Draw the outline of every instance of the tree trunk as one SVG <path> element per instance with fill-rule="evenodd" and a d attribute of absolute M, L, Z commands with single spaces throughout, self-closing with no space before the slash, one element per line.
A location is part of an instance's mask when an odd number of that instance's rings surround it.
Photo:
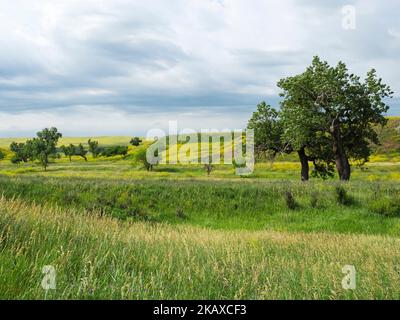
<path fill-rule="evenodd" d="M 305 153 L 305 148 L 301 148 L 303 149 L 298 150 L 298 153 L 301 164 L 301 181 L 308 181 L 309 179 L 309 167 L 308 158 L 306 154 Z"/>
<path fill-rule="evenodd" d="M 349 181 L 351 172 L 349 161 L 344 149 L 344 148 L 340 132 L 340 125 L 338 119 L 335 119 L 332 123 L 331 129 L 331 133 L 333 138 L 333 150 L 335 157 L 335 161 L 340 180 L 345 181 Z"/>

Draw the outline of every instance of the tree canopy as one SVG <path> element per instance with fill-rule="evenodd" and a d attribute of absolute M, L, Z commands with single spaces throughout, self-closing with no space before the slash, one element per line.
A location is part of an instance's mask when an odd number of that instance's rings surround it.
<path fill-rule="evenodd" d="M 314 57 L 311 65 L 302 74 L 282 79 L 278 83 L 282 98 L 281 107 L 279 112 L 264 103 L 260 104 L 249 123 L 249 127 L 255 129 L 255 143 L 260 149 L 275 151 L 278 147 L 288 152 L 298 151 L 302 167 L 302 180 L 308 180 L 308 161 L 312 161 L 314 165 L 314 173 L 323 177 L 333 174 L 335 164 L 340 180 L 349 180 L 351 172 L 350 167 L 350 161 L 368 161 L 371 152 L 370 143 L 379 144 L 379 138 L 373 126 L 386 124 L 385 114 L 389 108 L 385 101 L 393 95 L 390 87 L 382 82 L 374 69 L 368 72 L 366 78 L 362 81 L 360 77 L 350 74 L 344 62 L 339 62 L 336 67 L 331 67 L 326 61 L 322 61 L 319 57 Z"/>
<path fill-rule="evenodd" d="M 130 140 L 130 144 L 134 146 L 139 146 L 142 142 L 142 141 L 139 137 L 135 137 Z"/>
<path fill-rule="evenodd" d="M 37 133 L 37 137 L 28 142 L 31 146 L 31 154 L 33 159 L 39 161 L 46 171 L 49 164 L 49 157 L 57 157 L 57 148 L 56 148 L 58 141 L 62 136 L 62 134 L 58 132 L 57 128 L 53 127 L 49 129 L 47 128 Z"/>

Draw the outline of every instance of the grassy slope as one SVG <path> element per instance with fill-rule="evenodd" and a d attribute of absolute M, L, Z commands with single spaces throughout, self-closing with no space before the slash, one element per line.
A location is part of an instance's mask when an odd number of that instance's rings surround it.
<path fill-rule="evenodd" d="M 46 173 L 36 164 L 13 165 L 7 160 L 0 162 L 0 192 L 5 195 L 0 201 L 0 298 L 45 298 L 44 292 L 40 287 L 43 265 L 55 265 L 58 276 L 58 289 L 48 293 L 47 298 L 309 298 L 400 298 L 398 265 L 400 261 L 400 218 L 382 216 L 375 208 L 390 211 L 399 198 L 400 169 L 396 128 L 400 122 L 400 118 L 390 120 L 390 125 L 380 133 L 384 141 L 365 171 L 353 168 L 353 181 L 344 187 L 354 200 L 350 205 L 340 205 L 335 198 L 336 181 L 312 181 L 307 184 L 299 184 L 299 164 L 291 162 L 259 163 L 253 176 L 246 178 L 236 176 L 231 166 L 217 166 L 211 177 L 207 177 L 202 166 L 160 166 L 150 174 L 132 162 L 134 149 L 124 162 L 118 157 L 84 162 L 76 157 L 71 164 L 64 159 L 57 160 Z M 341 268 L 347 264 L 354 265 L 358 271 L 356 292 L 341 289 Z M 296 210 L 288 210 L 283 194 L 290 189 L 299 206 Z M 96 138 L 102 144 L 127 144 L 129 137 Z M 87 138 L 65 139 L 62 144 L 86 142 Z M 11 140 L 0 139 L 0 147 L 7 147 Z M 318 202 L 315 208 L 310 204 L 315 196 Z M 107 215 L 100 218 L 97 214 L 99 209 Z"/>
<path fill-rule="evenodd" d="M 106 214 L 124 220 L 146 221 L 160 223 L 192 225 L 216 229 L 235 230 L 261 230 L 319 232 L 373 234 L 400 236 L 400 205 L 394 205 L 400 194 L 400 188 L 397 183 L 389 182 L 376 183 L 354 182 L 346 184 L 345 189 L 352 200 L 344 204 L 338 203 L 336 190 L 337 182 L 317 182 L 306 184 L 293 181 L 213 181 L 145 180 L 126 180 L 125 182 L 116 180 L 69 178 L 62 179 L 24 176 L 11 178 L 0 176 L 0 190 L 7 199 L 18 197 L 25 201 L 90 211 L 102 210 Z M 289 210 L 285 200 L 286 191 L 291 191 L 297 205 L 296 210 Z"/>
<path fill-rule="evenodd" d="M 72 163 L 69 163 L 68 159 L 63 158 L 51 164 L 47 172 L 44 172 L 42 168 L 37 164 L 33 163 L 14 165 L 7 159 L 0 162 L 0 174 L 9 176 L 22 175 L 28 175 L 58 177 L 62 178 L 69 177 L 94 178 L 102 178 L 120 180 L 153 180 L 164 179 L 183 180 L 181 179 L 217 180 L 221 179 L 228 180 L 256 180 L 260 179 L 279 180 L 299 180 L 300 174 L 300 165 L 298 162 L 278 161 L 271 163 L 260 163 L 256 164 L 254 173 L 250 176 L 242 177 L 236 175 L 233 167 L 229 165 L 215 165 L 210 177 L 208 178 L 203 165 L 161 165 L 155 168 L 155 172 L 148 172 L 144 170 L 141 165 L 133 161 L 135 151 L 131 150 L 129 155 L 126 159 L 121 161 L 121 157 L 93 159 L 89 155 L 89 160 L 86 164 L 81 158 L 74 157 Z M 376 162 L 368 163 L 363 170 L 357 167 L 352 167 L 352 180 L 363 181 L 385 181 L 387 180 L 400 181 L 400 163 L 388 161 L 389 162 Z"/>
<path fill-rule="evenodd" d="M 388 122 L 385 127 L 376 129 L 382 145 L 374 146 L 375 155 L 376 156 L 372 157 L 373 161 L 383 161 L 387 160 L 396 161 L 400 161 L 400 117 L 388 117 Z"/>
<path fill-rule="evenodd" d="M 398 271 L 400 260 L 400 240 L 381 236 L 313 234 L 296 233 L 290 234 L 267 231 L 249 232 L 212 231 L 185 226 L 175 227 L 142 223 L 120 223 L 113 219 L 71 211 L 26 204 L 15 200 L 11 201 L 2 198 L 0 202 L 0 237 L 1 241 L 0 298 L 41 299 L 45 298 L 126 299 L 289 299 L 377 299 L 400 298 L 400 279 Z M 57 289 L 46 293 L 40 286 L 43 275 L 40 271 L 44 265 L 53 265 L 57 272 Z M 343 265 L 355 265 L 357 272 L 357 291 L 344 291 L 341 286 Z"/>
<path fill-rule="evenodd" d="M 394 157 L 399 157 L 396 161 L 400 161 L 400 117 L 393 117 L 388 117 L 388 123 L 384 128 L 378 127 L 376 128 L 381 142 L 381 146 L 374 146 L 375 155 L 390 159 Z M 100 145 L 106 146 L 111 145 L 128 145 L 131 137 L 125 136 L 100 136 L 98 137 L 65 137 L 60 140 L 59 145 L 77 144 L 81 143 L 86 145 L 89 138 L 99 141 Z M 12 142 L 25 142 L 28 138 L 0 138 L 0 149 L 4 149 L 7 150 Z M 285 156 L 291 160 L 297 160 L 297 157 Z"/>
<path fill-rule="evenodd" d="M 92 140 L 96 140 L 103 146 L 120 144 L 121 145 L 128 145 L 130 140 L 133 137 L 121 136 L 100 136 L 98 137 L 90 137 Z M 87 146 L 87 142 L 89 137 L 65 137 L 60 140 L 59 145 L 77 144 L 81 143 Z M 0 138 L 0 148 L 4 149 L 8 149 L 12 142 L 24 142 L 29 138 Z"/>

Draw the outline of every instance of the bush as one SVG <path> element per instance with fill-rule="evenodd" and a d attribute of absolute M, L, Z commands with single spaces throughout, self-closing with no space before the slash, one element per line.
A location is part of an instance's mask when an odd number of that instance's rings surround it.
<path fill-rule="evenodd" d="M 347 206 L 350 205 L 354 204 L 354 200 L 347 192 L 344 188 L 343 186 L 336 186 L 335 191 L 336 200 L 339 204 Z"/>
<path fill-rule="evenodd" d="M 135 137 L 130 140 L 130 144 L 134 146 L 139 146 L 142 142 L 142 141 L 139 137 Z"/>
<path fill-rule="evenodd" d="M 112 147 L 107 147 L 102 150 L 101 155 L 102 156 L 108 157 L 120 155 L 125 156 L 128 154 L 128 147 L 126 146 L 110 146 Z"/>
<path fill-rule="evenodd" d="M 370 211 L 371 211 L 378 214 L 389 217 L 400 217 L 400 200 L 395 198 L 381 198 L 373 200 L 368 207 Z"/>
<path fill-rule="evenodd" d="M 10 150 L 14 153 L 10 161 L 14 164 L 18 164 L 22 162 L 26 163 L 33 158 L 32 146 L 31 142 L 24 143 L 20 143 L 12 142 L 10 146 Z"/>
<path fill-rule="evenodd" d="M 314 192 L 311 194 L 311 198 L 310 203 L 312 208 L 316 208 L 318 204 L 318 194 L 317 192 Z"/>
<path fill-rule="evenodd" d="M 148 171 L 152 171 L 155 164 L 152 164 L 148 162 L 147 157 L 147 147 L 144 146 L 138 150 L 135 154 L 135 161 L 142 164 L 146 169 Z M 158 151 L 156 151 L 154 155 L 155 156 L 157 157 L 158 155 Z"/>
<path fill-rule="evenodd" d="M 287 208 L 291 210 L 295 210 L 298 206 L 298 205 L 291 191 L 286 191 L 284 195 L 285 201 Z"/>
<path fill-rule="evenodd" d="M 176 214 L 176 216 L 180 219 L 185 219 L 187 218 L 185 213 L 184 212 L 182 208 L 178 208 Z"/>
<path fill-rule="evenodd" d="M 126 192 L 122 192 L 116 200 L 114 205 L 118 208 L 124 210 L 128 209 L 128 208 L 132 207 L 132 199 L 130 195 Z"/>

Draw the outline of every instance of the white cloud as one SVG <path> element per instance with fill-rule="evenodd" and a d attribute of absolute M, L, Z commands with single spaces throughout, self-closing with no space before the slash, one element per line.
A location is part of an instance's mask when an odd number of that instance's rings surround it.
<path fill-rule="evenodd" d="M 302 71 L 316 54 L 332 63 L 342 60 L 348 63 L 351 70 L 363 76 L 371 66 L 376 68 L 385 81 L 390 84 L 396 93 L 400 92 L 400 80 L 396 71 L 400 69 L 398 57 L 400 53 L 398 12 L 400 8 L 399 1 L 354 0 L 331 2 L 295 0 L 226 0 L 115 0 L 111 1 L 91 0 L 18 0 L 14 1 L 0 0 L 0 121 L 5 119 L 18 121 L 22 115 L 31 115 L 29 126 L 36 130 L 43 126 L 43 116 L 58 123 L 64 118 L 74 122 L 73 116 L 68 115 L 66 110 L 84 114 L 87 107 L 100 114 L 111 105 L 114 114 L 129 114 L 141 107 L 145 113 L 161 119 L 163 114 L 173 115 L 179 108 L 200 113 L 204 110 L 209 114 L 215 114 L 218 107 L 232 106 L 231 113 L 236 111 L 238 119 L 259 101 L 277 95 L 276 83 L 279 79 Z M 357 26 L 355 30 L 343 30 L 341 7 L 348 4 L 356 6 Z M 103 131 L 100 115 L 97 124 L 90 124 L 93 130 Z M 138 120 L 137 126 L 141 126 L 147 118 Z M 41 110 L 41 117 L 37 117 L 37 110 Z"/>
<path fill-rule="evenodd" d="M 86 136 L 102 134 L 117 135 L 129 135 L 140 134 L 145 136 L 148 131 L 152 129 L 161 129 L 167 132 L 169 121 L 178 121 L 179 130 L 186 128 L 190 128 L 196 130 L 212 128 L 220 129 L 227 128 L 232 130 L 241 129 L 243 126 L 243 118 L 248 118 L 250 115 L 250 110 L 227 114 L 223 112 L 219 113 L 199 110 L 187 111 L 158 112 L 156 116 L 152 113 L 132 113 L 111 107 L 87 106 L 76 106 L 66 110 L 50 111 L 29 111 L 18 113 L 10 113 L 0 112 L 0 135 L 5 136 L 20 136 L 25 137 L 30 135 L 42 128 L 55 126 L 66 135 L 71 136 L 81 135 Z"/>

